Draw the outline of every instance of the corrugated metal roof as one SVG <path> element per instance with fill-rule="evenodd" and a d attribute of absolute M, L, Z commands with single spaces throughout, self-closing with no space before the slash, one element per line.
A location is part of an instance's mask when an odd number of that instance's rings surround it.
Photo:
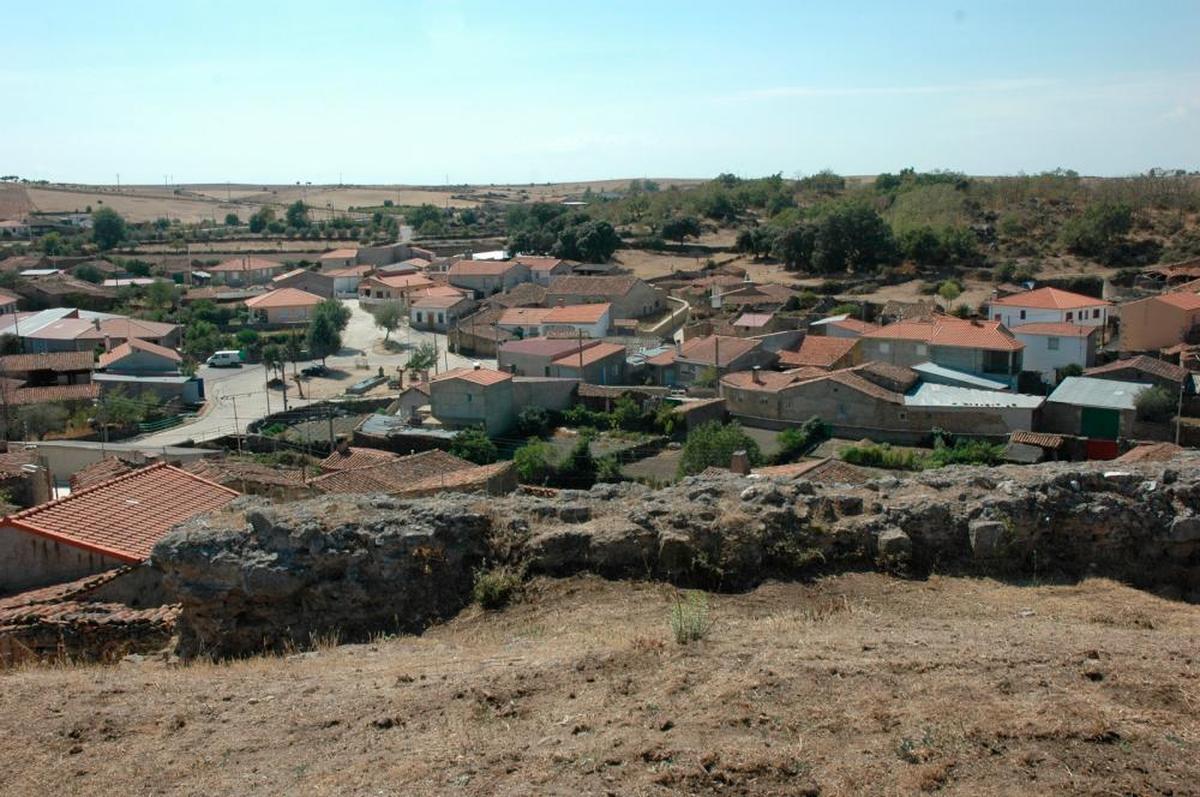
<path fill-rule="evenodd" d="M 933 380 L 943 380 L 959 386 L 976 388 L 984 390 L 1001 391 L 1009 389 L 1007 384 L 942 366 L 931 362 L 926 362 L 911 366 L 912 370 L 916 371 L 923 377 Z"/>
<path fill-rule="evenodd" d="M 923 382 L 904 396 L 904 405 L 915 407 L 1007 408 L 1035 409 L 1043 403 L 1044 397 Z"/>
<path fill-rule="evenodd" d="M 1125 410 L 1135 409 L 1136 396 L 1153 385 L 1145 383 L 1110 380 L 1087 377 L 1066 377 L 1046 400 L 1050 402 L 1069 404 L 1088 407 Z"/>

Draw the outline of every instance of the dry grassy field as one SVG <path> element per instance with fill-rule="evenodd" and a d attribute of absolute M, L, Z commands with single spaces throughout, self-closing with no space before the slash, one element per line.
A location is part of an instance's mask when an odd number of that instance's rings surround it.
<path fill-rule="evenodd" d="M 153 660 L 119 665 L 25 669 L 0 674 L 0 765 L 7 794 L 185 794 L 730 795 L 907 795 L 928 792 L 962 795 L 1196 795 L 1200 785 L 1200 610 L 1097 579 L 1070 586 L 1023 586 L 948 577 L 913 582 L 857 573 L 804 584 L 768 584 L 748 594 L 710 596 L 708 638 L 684 647 L 674 643 L 667 623 L 674 591 L 662 585 L 579 579 L 533 582 L 522 602 L 494 615 L 473 608 L 421 637 L 402 637 L 284 657 L 184 666 Z"/>
<path fill-rule="evenodd" d="M 222 222 L 226 213 L 233 212 L 247 215 L 244 206 L 205 198 L 188 198 L 174 195 L 162 189 L 136 188 L 123 189 L 119 192 L 102 188 L 70 190 L 29 186 L 26 190 L 35 208 L 43 212 L 84 212 L 89 206 L 94 210 L 102 206 L 111 207 L 131 222 L 152 221 L 161 217 L 180 220 L 186 223 L 197 223 L 206 219 Z"/>

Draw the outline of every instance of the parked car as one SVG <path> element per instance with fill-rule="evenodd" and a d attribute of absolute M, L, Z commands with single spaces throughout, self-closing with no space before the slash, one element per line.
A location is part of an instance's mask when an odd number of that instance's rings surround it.
<path fill-rule="evenodd" d="M 206 360 L 205 364 L 211 367 L 241 367 L 242 363 L 240 351 L 234 350 L 224 350 L 222 351 L 217 351 Z"/>
<path fill-rule="evenodd" d="M 301 369 L 301 375 L 309 377 L 315 377 L 324 376 L 328 373 L 328 369 L 325 365 L 319 364 L 314 364 Z"/>

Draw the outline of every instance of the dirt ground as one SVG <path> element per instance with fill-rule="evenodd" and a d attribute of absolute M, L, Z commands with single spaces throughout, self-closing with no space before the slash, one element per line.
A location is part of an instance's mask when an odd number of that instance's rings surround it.
<path fill-rule="evenodd" d="M 1172 603 L 1101 579 L 1068 586 L 1020 586 L 943 576 L 911 583 L 875 574 L 852 574 L 805 584 L 768 584 L 749 594 L 709 596 L 707 639 L 684 646 L 674 643 L 667 623 L 674 592 L 663 585 L 580 579 L 533 582 L 523 601 L 497 614 L 473 609 L 423 635 L 224 664 L 173 666 L 157 660 L 102 666 L 26 669 L 0 674 L 0 765 L 7 794 L 138 794 L 776 795 L 1039 794 L 1193 795 L 1200 792 L 1200 607 Z"/>

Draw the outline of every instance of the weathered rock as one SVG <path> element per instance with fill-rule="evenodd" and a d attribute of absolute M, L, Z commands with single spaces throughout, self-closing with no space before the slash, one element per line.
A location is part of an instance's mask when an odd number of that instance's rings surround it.
<path fill-rule="evenodd" d="M 879 533 L 877 540 L 878 553 L 882 557 L 895 558 L 906 557 L 912 553 L 912 540 L 902 529 L 892 527 L 886 529 Z"/>
<path fill-rule="evenodd" d="M 1200 542 L 1200 517 L 1194 516 L 1176 518 L 1172 521 L 1168 535 L 1168 541 L 1176 543 L 1183 543 Z"/>
<path fill-rule="evenodd" d="M 1007 533 L 1007 526 L 1000 521 L 979 519 L 971 521 L 968 526 L 969 543 L 976 558 L 985 559 L 993 557 L 1001 553 L 1003 542 Z"/>

